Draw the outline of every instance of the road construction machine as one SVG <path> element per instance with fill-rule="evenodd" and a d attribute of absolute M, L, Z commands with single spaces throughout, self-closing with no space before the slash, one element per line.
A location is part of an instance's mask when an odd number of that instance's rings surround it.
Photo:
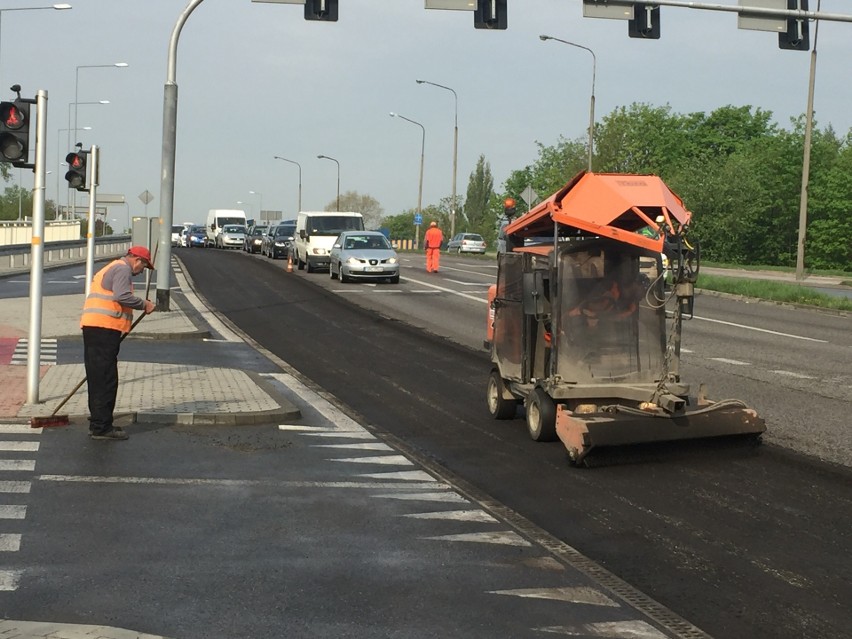
<path fill-rule="evenodd" d="M 711 401 L 701 383 L 696 393 L 679 376 L 683 320 L 692 318 L 695 284 L 699 270 L 699 247 L 689 236 L 690 212 L 658 176 L 581 172 L 551 196 L 505 226 L 506 250 L 499 255 L 497 283 L 490 288 L 487 344 L 493 365 L 487 384 L 487 406 L 494 419 L 513 419 L 523 404 L 529 435 L 536 441 L 562 440 L 574 465 L 587 464 L 592 450 L 633 444 L 738 435 L 757 440 L 765 430 L 764 420 L 740 400 Z"/>

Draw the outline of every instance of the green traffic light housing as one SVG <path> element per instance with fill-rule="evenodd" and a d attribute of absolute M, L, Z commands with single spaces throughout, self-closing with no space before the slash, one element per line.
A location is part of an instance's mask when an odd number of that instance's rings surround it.
<path fill-rule="evenodd" d="M 82 151 L 68 153 L 66 157 L 66 162 L 69 168 L 64 177 L 68 183 L 69 188 L 73 188 L 79 191 L 87 191 L 87 162 L 86 153 Z"/>

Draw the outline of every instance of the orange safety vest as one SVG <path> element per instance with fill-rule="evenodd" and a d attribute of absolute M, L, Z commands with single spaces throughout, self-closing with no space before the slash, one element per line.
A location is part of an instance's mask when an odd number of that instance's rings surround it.
<path fill-rule="evenodd" d="M 440 249 L 443 239 L 442 233 L 438 227 L 430 227 L 426 232 L 424 236 L 425 244 L 425 249 Z"/>
<path fill-rule="evenodd" d="M 81 327 L 100 327 L 119 331 L 123 333 L 128 333 L 131 327 L 133 314 L 133 309 L 122 305 L 113 299 L 113 292 L 104 288 L 102 282 L 105 274 L 123 260 L 115 260 L 97 273 L 93 278 L 88 296 L 86 298 L 80 323 Z"/>

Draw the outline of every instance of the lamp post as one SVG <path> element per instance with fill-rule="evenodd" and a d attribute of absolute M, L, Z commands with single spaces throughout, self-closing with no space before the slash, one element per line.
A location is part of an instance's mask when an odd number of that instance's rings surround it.
<path fill-rule="evenodd" d="M 73 126 L 74 136 L 76 136 L 77 124 L 77 110 L 76 105 L 79 103 L 78 98 L 79 76 L 79 70 L 83 68 L 111 68 L 109 67 L 125 68 L 129 66 L 127 63 L 123 62 L 116 62 L 118 63 L 94 65 L 77 65 L 75 72 L 75 96 L 74 103 L 75 107 L 74 112 L 74 128 Z M 70 118 L 70 110 L 69 113 L 69 127 L 71 127 Z"/>
<path fill-rule="evenodd" d="M 2 16 L 3 12 L 12 11 L 20 11 L 43 10 L 51 9 L 54 10 L 67 10 L 72 8 L 71 4 L 63 3 L 46 6 L 28 7 L 4 8 L 0 9 L 0 35 L 2 31 Z"/>
<path fill-rule="evenodd" d="M 259 209 L 258 218 L 262 218 L 263 211 L 262 204 L 262 193 L 251 190 L 250 189 L 249 194 L 256 195 L 259 197 Z"/>
<path fill-rule="evenodd" d="M 337 164 L 337 203 L 336 207 L 338 212 L 340 211 L 340 166 L 339 161 L 334 158 L 324 155 L 318 155 L 317 158 L 320 159 L 325 159 L 333 161 Z"/>
<path fill-rule="evenodd" d="M 593 61 L 590 106 L 589 139 L 588 162 L 588 171 L 592 172 L 593 150 L 594 119 L 595 101 L 595 87 L 596 65 L 596 56 L 592 49 L 585 46 L 581 45 L 565 40 L 546 35 L 539 35 L 542 41 L 552 40 L 588 51 L 592 56 Z"/>
<path fill-rule="evenodd" d="M 298 162 L 291 160 L 278 156 L 274 156 L 274 159 L 277 159 L 294 164 L 298 167 L 299 174 L 298 195 L 298 208 L 297 213 L 302 211 L 302 181 L 301 166 Z"/>
<path fill-rule="evenodd" d="M 453 93 L 455 101 L 454 130 L 453 163 L 452 190 L 452 194 L 450 224 L 450 237 L 455 236 L 456 204 L 457 163 L 458 131 L 458 97 L 456 91 L 452 88 L 425 80 L 417 79 L 417 84 L 426 84 L 447 90 Z"/>
<path fill-rule="evenodd" d="M 422 131 L 420 168 L 417 212 L 422 220 L 422 202 L 423 178 L 425 151 L 425 127 L 420 123 L 411 119 L 396 113 L 390 112 L 390 117 L 398 117 L 420 127 Z M 419 249 L 419 234 L 420 224 L 416 225 L 415 250 Z"/>

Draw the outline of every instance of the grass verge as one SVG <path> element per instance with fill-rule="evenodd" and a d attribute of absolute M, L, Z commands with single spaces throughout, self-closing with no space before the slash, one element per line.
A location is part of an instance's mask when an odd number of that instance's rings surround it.
<path fill-rule="evenodd" d="M 845 311 L 852 311 L 852 300 L 844 297 L 833 297 L 800 285 L 773 281 L 745 279 L 703 274 L 699 274 L 698 280 L 696 284 L 697 288 L 779 302 L 806 305 Z"/>

